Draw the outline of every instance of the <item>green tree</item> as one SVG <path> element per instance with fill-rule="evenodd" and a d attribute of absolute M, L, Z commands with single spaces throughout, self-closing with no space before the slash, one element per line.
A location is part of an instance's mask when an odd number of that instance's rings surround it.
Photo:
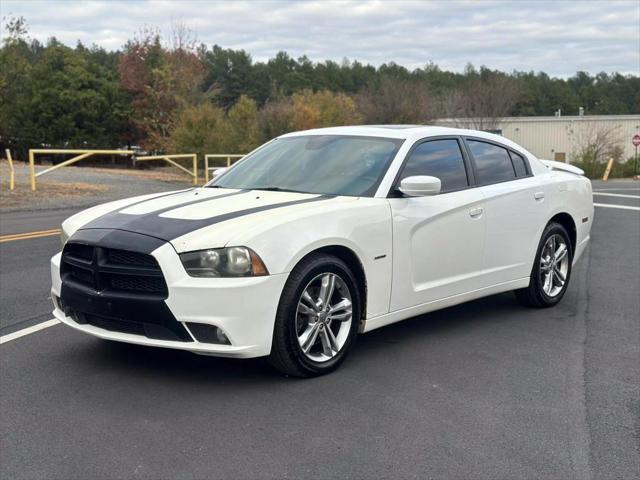
<path fill-rule="evenodd" d="M 223 110 L 208 101 L 199 105 L 186 107 L 179 115 L 173 127 L 169 142 L 170 147 L 173 151 L 180 152 L 197 153 L 200 157 L 208 153 L 226 153 L 229 131 L 227 122 Z"/>
<path fill-rule="evenodd" d="M 243 50 L 224 49 L 215 44 L 212 49 L 200 54 L 206 73 L 204 81 L 206 88 L 213 96 L 218 104 L 225 109 L 229 109 L 244 94 L 254 98 L 265 99 L 265 93 L 269 87 L 266 77 L 261 83 L 252 62 L 250 55 Z"/>
<path fill-rule="evenodd" d="M 116 79 L 105 69 L 97 65 L 91 65 L 86 57 L 79 52 L 62 45 L 53 39 L 33 66 L 31 74 L 30 130 L 32 136 L 38 136 L 43 144 L 80 147 L 102 147 L 119 143 L 119 135 L 123 132 L 129 112 Z"/>
<path fill-rule="evenodd" d="M 24 23 L 13 21 L 8 27 L 10 32 L 0 50 L 0 135 L 8 145 L 18 149 L 21 157 L 30 148 L 44 146 L 73 147 L 100 147 L 119 146 L 130 114 L 126 97 L 120 88 L 115 72 L 97 61 L 97 49 L 87 49 L 80 44 L 75 50 L 65 46 L 53 39 L 44 47 L 36 41 L 28 39 Z"/>
<path fill-rule="evenodd" d="M 243 94 L 229 111 L 227 121 L 227 129 L 228 133 L 225 146 L 226 150 L 220 153 L 246 153 L 257 147 L 263 140 L 260 129 L 257 105 L 255 101 Z"/>
<path fill-rule="evenodd" d="M 25 130 L 28 126 L 31 115 L 30 109 L 31 95 L 31 78 L 34 59 L 41 47 L 38 42 L 29 40 L 27 36 L 26 24 L 23 17 L 9 19 L 5 27 L 7 34 L 0 49 L 0 137 L 7 146 L 20 149 L 22 154 L 29 143 L 39 139 L 30 137 L 34 132 Z"/>

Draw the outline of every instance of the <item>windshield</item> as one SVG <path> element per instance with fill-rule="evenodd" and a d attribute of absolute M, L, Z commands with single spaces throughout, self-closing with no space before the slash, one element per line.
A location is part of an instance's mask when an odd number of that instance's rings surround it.
<path fill-rule="evenodd" d="M 336 135 L 309 135 L 280 138 L 267 144 L 212 182 L 209 186 L 227 188 L 276 190 L 335 195 L 358 196 L 373 196 L 384 174 L 402 143 L 401 139 Z"/>

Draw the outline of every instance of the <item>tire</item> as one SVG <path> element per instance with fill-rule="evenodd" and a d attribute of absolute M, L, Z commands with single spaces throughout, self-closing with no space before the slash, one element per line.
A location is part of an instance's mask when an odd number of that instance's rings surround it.
<path fill-rule="evenodd" d="M 348 266 L 338 258 L 327 254 L 317 253 L 305 257 L 291 272 L 282 293 L 276 316 L 271 353 L 267 360 L 273 367 L 286 375 L 301 377 L 311 377 L 326 374 L 336 369 L 345 359 L 356 339 L 361 310 L 361 293 L 356 278 Z M 322 302 L 323 288 L 326 295 L 331 295 L 328 302 Z M 351 310 L 350 324 L 347 319 Z M 325 308 L 330 304 L 330 312 Z"/>
<path fill-rule="evenodd" d="M 570 279 L 572 267 L 573 253 L 570 238 L 565 228 L 560 224 L 551 221 L 546 227 L 542 235 L 536 254 L 528 287 L 514 291 L 516 297 L 520 303 L 526 306 L 536 308 L 546 308 L 555 306 L 560 302 L 566 292 Z M 558 252 L 560 245 L 564 245 L 567 252 L 557 256 L 550 255 L 552 251 Z M 552 241 L 556 242 L 555 251 L 552 245 Z"/>

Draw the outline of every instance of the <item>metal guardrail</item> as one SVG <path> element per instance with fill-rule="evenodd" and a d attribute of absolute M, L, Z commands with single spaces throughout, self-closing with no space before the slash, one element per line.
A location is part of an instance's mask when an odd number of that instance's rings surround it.
<path fill-rule="evenodd" d="M 177 154 L 175 155 L 161 155 L 147 156 L 135 157 L 134 162 L 142 161 L 163 160 L 183 171 L 189 175 L 193 178 L 193 184 L 196 185 L 198 184 L 197 155 L 198 154 Z M 192 171 L 184 167 L 175 161 L 175 159 L 182 159 L 184 158 L 188 158 L 192 159 Z"/>
<path fill-rule="evenodd" d="M 9 188 L 11 191 L 14 190 L 15 186 L 15 171 L 13 165 L 13 161 L 10 149 L 5 149 L 6 157 L 7 160 L 9 165 L 10 173 L 10 177 Z"/>
<path fill-rule="evenodd" d="M 36 178 L 58 169 L 75 163 L 94 155 L 133 155 L 136 153 L 131 150 L 96 150 L 74 149 L 29 149 L 29 156 L 30 182 L 32 192 L 36 190 Z M 134 164 L 139 161 L 147 161 L 162 160 L 174 166 L 192 177 L 194 185 L 198 185 L 198 163 L 197 154 L 178 154 L 170 155 L 157 155 L 134 157 Z M 36 173 L 35 168 L 35 157 L 39 154 L 76 154 L 75 156 L 51 167 Z M 207 154 L 205 157 L 205 182 L 209 181 L 209 171 L 220 167 L 209 167 L 209 159 L 226 159 L 226 166 L 229 167 L 233 162 L 245 156 L 245 154 Z M 7 149 L 7 156 L 11 172 L 10 189 L 14 190 L 14 171 L 10 152 Z M 191 159 L 192 165 L 191 170 L 176 162 L 180 159 Z"/>
<path fill-rule="evenodd" d="M 127 150 L 96 150 L 74 149 L 30 149 L 28 154 L 29 156 L 30 180 L 31 188 L 32 192 L 36 190 L 36 178 L 62 167 L 70 165 L 93 155 L 133 155 L 135 151 Z M 37 173 L 35 171 L 35 156 L 38 154 L 76 154 L 78 155 Z"/>
<path fill-rule="evenodd" d="M 209 181 L 209 171 L 221 167 L 209 167 L 209 158 L 214 159 L 219 158 L 226 159 L 226 166 L 230 167 L 232 163 L 232 159 L 238 160 L 246 155 L 244 154 L 207 154 L 204 156 L 205 162 L 205 184 Z"/>

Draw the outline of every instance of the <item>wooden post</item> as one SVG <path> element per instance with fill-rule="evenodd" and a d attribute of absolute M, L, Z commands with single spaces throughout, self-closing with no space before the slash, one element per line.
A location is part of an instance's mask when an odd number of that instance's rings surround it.
<path fill-rule="evenodd" d="M 198 184 L 198 179 L 197 160 L 197 154 L 193 154 L 193 184 L 197 186 Z"/>
<path fill-rule="evenodd" d="M 29 149 L 28 156 L 29 160 L 30 176 L 30 180 L 31 190 L 34 191 L 36 190 L 35 169 L 34 162 L 34 153 L 32 149 Z"/>
<path fill-rule="evenodd" d="M 613 164 L 613 158 L 610 158 L 608 162 L 602 179 L 603 181 L 607 181 L 611 171 Z"/>
<path fill-rule="evenodd" d="M 15 173 L 13 165 L 13 162 L 10 149 L 6 149 L 5 151 L 7 159 L 9 164 L 10 172 L 10 183 L 9 187 L 11 191 L 14 190 L 15 186 Z"/>

